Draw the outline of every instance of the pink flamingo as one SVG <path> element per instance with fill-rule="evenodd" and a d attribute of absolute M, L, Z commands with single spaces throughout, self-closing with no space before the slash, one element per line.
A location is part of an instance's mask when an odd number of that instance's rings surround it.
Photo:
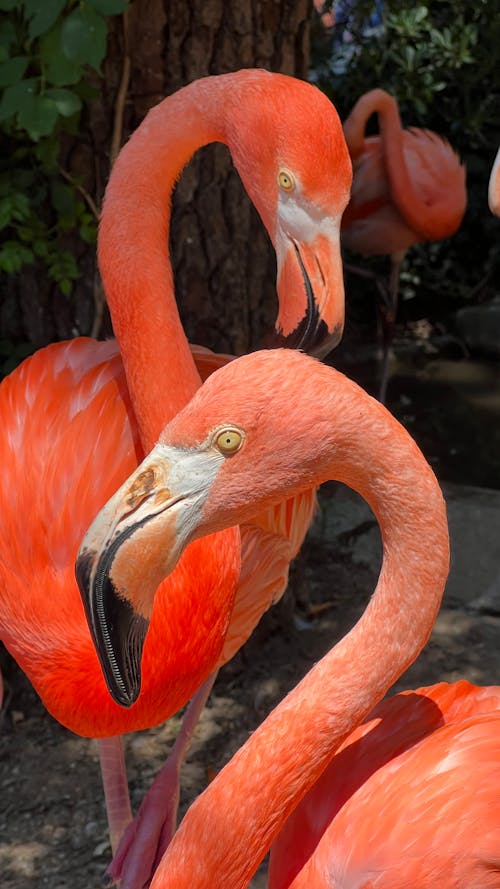
<path fill-rule="evenodd" d="M 397 309 L 400 267 L 407 250 L 415 244 L 442 239 L 453 235 L 460 225 L 466 208 L 465 170 L 449 143 L 430 131 L 417 128 L 403 129 L 396 100 L 382 89 L 374 89 L 363 95 L 357 102 L 344 123 L 344 132 L 353 164 L 354 177 L 350 203 L 342 220 L 342 243 L 348 248 L 365 256 L 391 255 L 391 269 L 388 295 L 382 302 L 380 312 L 383 340 L 383 358 L 379 398 L 384 402 L 387 388 L 389 351 L 393 336 Z M 368 120 L 375 112 L 378 116 L 380 135 L 367 137 L 365 133 Z"/>
<path fill-rule="evenodd" d="M 264 513 L 245 526 L 196 544 L 158 593 L 154 614 L 133 615 L 117 589 L 95 577 L 95 597 L 89 608 L 93 634 L 113 662 L 104 662 L 107 683 L 126 710 L 110 698 L 92 644 L 73 572 L 76 549 L 93 516 L 154 443 L 166 422 L 183 406 L 200 385 L 200 374 L 225 361 L 195 347 L 196 364 L 178 318 L 168 248 L 171 190 L 185 163 L 201 144 L 216 140 L 226 143 L 276 247 L 278 262 L 279 329 L 282 335 L 316 347 L 325 336 L 334 341 L 342 334 L 343 294 L 339 241 L 340 219 L 348 198 L 351 174 L 349 158 L 336 111 L 323 94 L 306 83 L 280 75 L 250 70 L 194 82 L 153 109 L 117 159 L 107 191 L 99 235 L 99 262 L 122 358 L 115 342 L 100 343 L 84 338 L 47 347 L 26 361 L 0 385 L 2 484 L 0 491 L 0 635 L 54 717 L 77 734 L 100 738 L 100 752 L 113 848 L 131 817 L 120 735 L 160 723 L 184 704 L 226 656 L 285 586 L 289 561 L 305 533 L 315 501 L 313 491 Z M 149 879 L 158 849 L 171 829 L 172 812 L 168 805 L 154 809 L 154 795 L 150 819 L 143 817 L 138 838 L 122 853 L 119 864 L 122 888 L 143 886 Z M 243 626 L 226 639 L 235 594 Z M 133 647 L 122 661 L 115 636 L 124 632 Z M 150 615 L 151 620 L 144 652 L 141 695 L 137 671 Z M 143 581 L 157 586 L 154 571 Z M 171 771 L 166 772 L 173 797 Z"/>
<path fill-rule="evenodd" d="M 301 354 L 277 351 L 241 357 L 212 375 L 188 405 L 167 425 L 154 449 L 111 500 L 102 517 L 103 552 L 115 546 L 131 558 L 140 556 L 147 541 L 149 558 L 161 560 L 165 571 L 171 570 L 184 546 L 199 536 L 250 518 L 255 512 L 332 477 L 350 485 L 368 501 L 379 521 L 383 540 L 383 564 L 375 592 L 359 623 L 324 657 L 270 715 L 190 808 L 154 876 L 150 889 L 208 889 L 217 885 L 243 889 L 301 799 L 323 776 L 340 778 L 340 788 L 320 801 L 338 810 L 319 844 L 308 849 L 311 833 L 322 832 L 332 813 L 316 808 L 305 837 L 297 827 L 293 859 L 301 858 L 304 843 L 306 864 L 294 878 L 280 840 L 271 867 L 271 886 L 316 889 L 430 889 L 437 885 L 452 889 L 498 889 L 500 885 L 500 746 L 500 688 L 479 690 L 462 683 L 398 695 L 369 712 L 422 649 L 433 627 L 448 572 L 449 552 L 445 505 L 436 479 L 412 438 L 382 406 L 337 372 Z M 130 508 L 130 494 L 145 477 L 153 481 L 142 501 Z M 303 811 L 294 824 L 304 825 Z"/>

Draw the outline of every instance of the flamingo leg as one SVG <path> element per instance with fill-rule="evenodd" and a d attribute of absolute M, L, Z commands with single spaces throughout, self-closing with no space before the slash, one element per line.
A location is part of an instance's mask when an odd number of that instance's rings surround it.
<path fill-rule="evenodd" d="M 116 853 L 121 839 L 126 829 L 132 820 L 132 816 L 125 762 L 122 736 L 98 739 L 98 745 L 103 786 L 111 847 L 113 855 Z"/>
<path fill-rule="evenodd" d="M 197 723 L 211 691 L 217 675 L 216 670 L 200 687 L 187 707 L 181 727 L 169 757 L 149 788 L 133 821 L 127 827 L 112 861 L 105 874 L 104 885 L 111 886 L 119 882 L 121 889 L 147 889 L 154 873 L 176 829 L 180 790 L 180 772 L 191 743 Z"/>
<path fill-rule="evenodd" d="M 379 402 L 385 404 L 389 374 L 389 358 L 395 330 L 395 325 L 397 314 L 399 281 L 401 266 L 405 253 L 404 252 L 391 255 L 391 266 L 387 301 L 379 301 L 378 306 L 382 337 L 382 358 L 379 394 Z"/>

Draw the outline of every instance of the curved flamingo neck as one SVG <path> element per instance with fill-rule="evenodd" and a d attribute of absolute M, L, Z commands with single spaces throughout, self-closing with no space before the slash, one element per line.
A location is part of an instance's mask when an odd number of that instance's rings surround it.
<path fill-rule="evenodd" d="M 201 383 L 181 323 L 175 299 L 173 276 L 168 247 L 172 190 L 184 166 L 198 148 L 213 141 L 225 141 L 224 114 L 224 94 L 229 75 L 224 78 L 208 78 L 191 84 L 165 100 L 149 112 L 145 120 L 119 154 L 106 191 L 99 233 L 99 263 L 116 336 L 120 345 L 133 406 L 137 419 L 144 450 L 149 451 L 168 420 L 187 403 Z"/>
<path fill-rule="evenodd" d="M 366 126 L 372 114 L 377 113 L 384 160 L 392 201 L 408 226 L 414 230 L 421 241 L 438 240 L 451 234 L 458 228 L 465 210 L 465 173 L 451 147 L 445 144 L 449 150 L 448 162 L 450 169 L 443 174 L 437 169 L 435 175 L 435 193 L 431 201 L 413 183 L 404 150 L 405 131 L 402 126 L 397 103 L 393 97 L 381 89 L 374 89 L 360 98 L 343 124 L 344 133 L 351 157 L 354 161 L 363 154 Z M 425 131 L 414 130 L 420 133 L 426 138 Z"/>
<path fill-rule="evenodd" d="M 323 658 L 269 716 L 189 810 L 152 882 L 152 889 L 206 889 L 215 885 L 244 889 L 291 811 L 319 776 L 350 731 L 359 724 L 414 659 L 428 639 L 440 604 L 448 570 L 449 554 L 445 507 L 437 481 L 413 441 L 379 405 L 363 413 L 356 399 L 331 408 L 332 444 L 337 454 L 316 465 L 316 482 L 332 477 L 345 482 L 358 491 L 372 506 L 380 523 L 384 550 L 383 566 L 374 595 L 358 624 Z M 345 414 L 350 414 L 350 428 L 344 439 L 339 427 Z"/>

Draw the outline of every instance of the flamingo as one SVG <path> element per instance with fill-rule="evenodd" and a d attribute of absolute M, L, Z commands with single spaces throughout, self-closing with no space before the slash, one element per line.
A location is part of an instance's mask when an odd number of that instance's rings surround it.
<path fill-rule="evenodd" d="M 106 680 L 125 709 L 110 698 L 92 644 L 72 569 L 77 548 L 91 519 L 157 440 L 160 430 L 198 388 L 201 376 L 226 360 L 197 347 L 191 352 L 177 314 L 168 249 L 170 192 L 185 163 L 200 145 L 215 140 L 225 142 L 276 247 L 278 262 L 279 332 L 283 339 L 318 348 L 326 338 L 332 345 L 342 333 L 343 291 L 339 243 L 340 218 L 348 198 L 351 174 L 349 158 L 335 108 L 317 89 L 295 79 L 251 69 L 194 82 L 155 107 L 119 155 L 107 189 L 99 234 L 99 262 L 118 344 L 82 338 L 45 347 L 23 363 L 0 386 L 2 482 L 0 497 L 0 637 L 34 686 L 50 713 L 71 731 L 98 739 L 113 851 L 131 817 L 120 735 L 162 722 L 185 703 L 246 634 L 285 585 L 289 561 L 300 544 L 314 508 L 314 491 L 263 514 L 240 530 L 234 528 L 194 545 L 159 591 L 153 616 L 145 611 L 136 619 L 110 585 L 101 589 L 112 620 L 92 626 L 111 657 L 116 632 L 126 633 L 135 653 L 106 670 Z M 123 889 L 146 885 L 157 853 L 147 828 L 124 853 L 119 865 Z M 227 634 L 235 594 L 246 619 Z M 137 701 L 137 666 L 149 622 L 144 651 L 142 691 Z M 140 486 L 133 494 L 139 501 L 145 494 Z"/>
<path fill-rule="evenodd" d="M 330 768 L 341 782 L 332 799 L 338 814 L 316 847 L 306 850 L 306 863 L 297 875 L 287 873 L 288 857 L 277 853 L 271 865 L 270 887 L 301 889 L 454 889 L 491 889 L 500 887 L 500 808 L 497 797 L 500 778 L 500 688 L 476 689 L 464 682 L 395 696 L 370 712 L 425 645 L 439 609 L 449 567 L 449 547 L 445 505 L 436 478 L 414 441 L 382 405 L 338 372 L 302 354 L 277 350 L 244 356 L 216 371 L 162 432 L 157 445 L 105 507 L 82 544 L 79 559 L 140 558 L 162 562 L 164 572 L 172 569 L 187 542 L 250 517 L 275 503 L 332 477 L 351 486 L 368 501 L 380 524 L 383 542 L 383 562 L 377 587 L 361 619 L 276 708 L 188 810 L 153 879 L 150 889 L 211 889 L 215 886 L 243 889 L 297 805 Z M 151 480 L 147 495 L 131 509 L 130 494 L 145 478 Z M 324 829 L 325 812 L 314 806 L 311 831 Z M 303 835 L 295 832 L 293 857 L 302 856 Z M 283 861 L 284 875 L 275 870 Z"/>
<path fill-rule="evenodd" d="M 492 213 L 500 217 L 500 150 L 499 148 L 490 175 L 488 191 L 488 201 L 489 207 Z"/>
<path fill-rule="evenodd" d="M 344 132 L 353 164 L 353 185 L 350 203 L 342 221 L 342 243 L 348 248 L 365 256 L 390 255 L 391 263 L 389 287 L 380 310 L 383 344 L 383 356 L 379 397 L 384 403 L 387 389 L 389 351 L 393 336 L 397 310 L 399 277 L 401 264 L 408 249 L 415 244 L 443 239 L 454 234 L 460 225 L 466 208 L 465 168 L 447 141 L 431 131 L 417 128 L 403 129 L 396 100 L 382 89 L 373 89 L 360 98 L 344 122 Z M 378 115 L 380 135 L 365 137 L 366 124 L 373 113 Z"/>

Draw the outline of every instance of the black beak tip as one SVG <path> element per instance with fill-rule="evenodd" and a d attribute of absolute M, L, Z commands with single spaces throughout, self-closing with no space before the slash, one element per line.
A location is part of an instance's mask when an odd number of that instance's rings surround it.
<path fill-rule="evenodd" d="M 141 690 L 141 658 L 149 621 L 141 615 L 135 612 L 130 602 L 116 589 L 108 572 L 110 566 L 102 564 L 103 560 L 100 560 L 94 573 L 95 553 L 84 550 L 78 555 L 75 566 L 75 573 L 92 639 L 99 659 L 106 684 L 112 698 L 120 706 L 130 708 L 137 700 Z"/>
<path fill-rule="evenodd" d="M 141 689 L 141 666 L 142 654 L 149 621 L 135 612 L 131 604 L 118 593 L 109 576 L 102 586 L 102 600 L 103 606 L 98 613 L 97 630 L 94 640 L 108 689 L 115 702 L 123 707 L 131 707 L 138 699 Z"/>
<path fill-rule="evenodd" d="M 127 709 L 133 706 L 139 697 L 141 686 L 139 681 L 136 685 L 125 688 L 123 685 L 116 682 L 114 676 L 109 676 L 104 668 L 102 661 L 101 664 L 104 673 L 108 690 L 115 703 L 122 707 Z"/>
<path fill-rule="evenodd" d="M 276 333 L 273 338 L 269 337 L 264 346 L 266 348 L 275 348 L 279 347 L 295 349 L 300 349 L 309 354 L 322 359 L 326 357 L 339 343 L 342 337 L 343 329 L 341 324 L 336 325 L 333 331 L 329 332 L 327 325 L 323 320 L 316 319 L 312 326 L 305 317 L 292 332 L 286 336 L 281 333 Z"/>
<path fill-rule="evenodd" d="M 321 322 L 322 328 L 316 334 L 314 343 L 308 351 L 312 355 L 322 360 L 326 358 L 340 343 L 343 335 L 343 324 L 339 323 L 334 327 L 333 331 L 329 332 L 325 323 Z"/>

